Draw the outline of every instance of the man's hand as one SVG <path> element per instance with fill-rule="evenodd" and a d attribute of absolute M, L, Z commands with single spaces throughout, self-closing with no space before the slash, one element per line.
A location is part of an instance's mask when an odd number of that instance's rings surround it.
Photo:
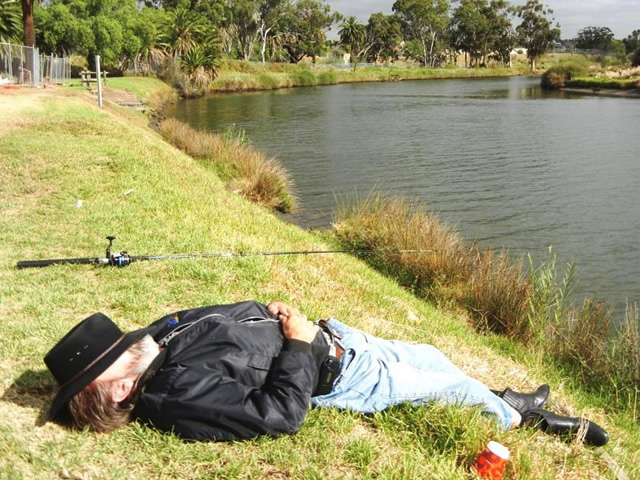
<path fill-rule="evenodd" d="M 319 327 L 308 321 L 306 315 L 301 314 L 298 309 L 277 301 L 272 301 L 267 306 L 269 311 L 280 319 L 283 327 L 283 331 L 285 338 L 303 341 L 311 343 L 317 334 Z"/>
<path fill-rule="evenodd" d="M 282 320 L 283 317 L 288 317 L 294 314 L 301 315 L 300 311 L 296 308 L 279 301 L 271 301 L 267 306 L 270 313 Z"/>

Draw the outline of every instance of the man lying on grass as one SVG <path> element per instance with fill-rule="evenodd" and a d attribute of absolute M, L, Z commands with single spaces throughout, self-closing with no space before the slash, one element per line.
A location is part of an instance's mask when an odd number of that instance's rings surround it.
<path fill-rule="evenodd" d="M 379 339 L 333 319 L 311 323 L 297 309 L 278 301 L 263 305 L 253 301 L 185 310 L 165 316 L 146 328 L 125 334 L 105 315 L 97 313 L 78 323 L 43 359 L 60 386 L 50 410 L 51 419 L 71 421 L 76 427 L 108 432 L 134 419 L 187 439 L 225 441 L 296 432 L 300 428 L 310 405 L 372 413 L 402 402 L 418 405 L 436 401 L 462 405 L 480 405 L 487 413 L 495 415 L 505 429 L 526 425 L 537 426 L 547 432 L 571 437 L 581 433 L 586 444 L 600 446 L 608 442 L 608 435 L 601 427 L 584 419 L 560 416 L 543 409 L 550 388 L 545 384 L 532 393 L 522 394 L 509 389 L 494 391 L 464 373 L 434 347 Z"/>

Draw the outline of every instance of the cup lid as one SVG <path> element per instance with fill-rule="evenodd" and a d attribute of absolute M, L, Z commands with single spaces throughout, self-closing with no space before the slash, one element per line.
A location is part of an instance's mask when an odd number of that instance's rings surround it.
<path fill-rule="evenodd" d="M 508 448 L 503 445 L 499 443 L 494 441 L 490 441 L 487 446 L 490 451 L 504 460 L 508 460 L 510 457 L 510 453 Z"/>

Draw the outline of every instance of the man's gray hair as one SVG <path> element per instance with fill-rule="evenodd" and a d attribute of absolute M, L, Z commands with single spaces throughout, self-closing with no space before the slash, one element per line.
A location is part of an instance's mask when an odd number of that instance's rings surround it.
<path fill-rule="evenodd" d="M 131 414 L 135 406 L 135 402 L 131 402 L 128 398 L 121 402 L 113 402 L 111 395 L 111 386 L 116 380 L 108 382 L 92 382 L 72 398 L 69 403 L 69 410 L 75 427 L 79 429 L 88 428 L 97 432 L 110 432 L 131 421 Z M 146 335 L 127 350 L 133 355 L 133 361 L 128 375 L 140 375 L 145 372 L 159 351 L 159 347 L 150 335 Z M 132 394 L 138 389 L 136 385 Z"/>

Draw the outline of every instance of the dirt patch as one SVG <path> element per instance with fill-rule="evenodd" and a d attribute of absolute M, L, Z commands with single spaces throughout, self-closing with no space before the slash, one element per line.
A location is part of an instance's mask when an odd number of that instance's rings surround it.
<path fill-rule="evenodd" d="M 103 90 L 103 99 L 116 103 L 132 103 L 139 102 L 139 99 L 131 92 L 127 90 L 116 89 L 104 87 Z"/>

